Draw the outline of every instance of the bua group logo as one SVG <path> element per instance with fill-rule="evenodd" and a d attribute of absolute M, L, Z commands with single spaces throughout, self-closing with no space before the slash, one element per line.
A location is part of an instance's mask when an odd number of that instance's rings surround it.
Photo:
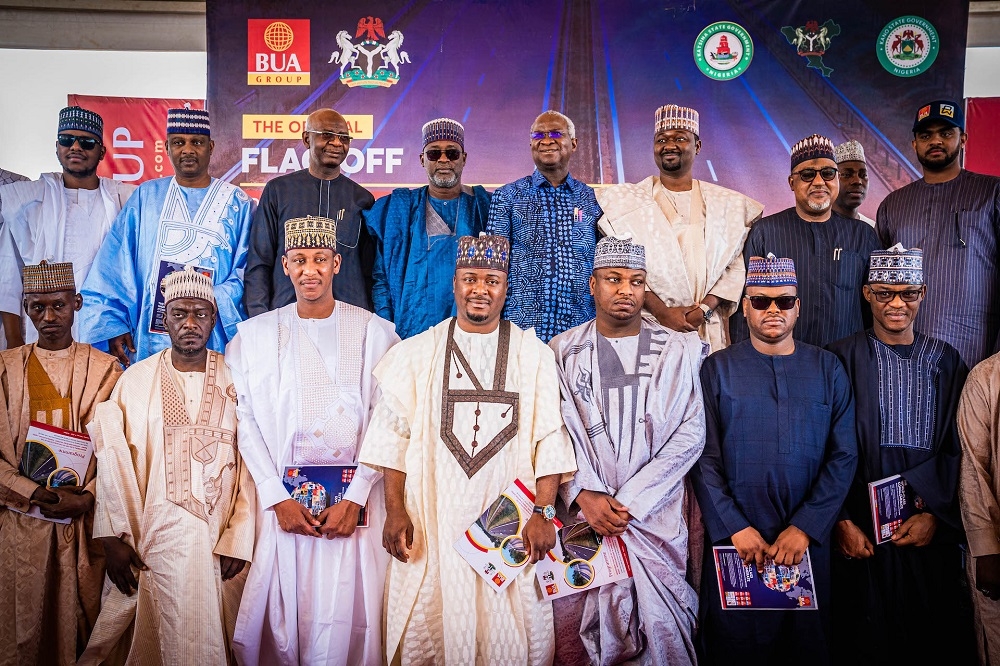
<path fill-rule="evenodd" d="M 248 19 L 248 85 L 310 85 L 310 21 L 306 19 Z"/>

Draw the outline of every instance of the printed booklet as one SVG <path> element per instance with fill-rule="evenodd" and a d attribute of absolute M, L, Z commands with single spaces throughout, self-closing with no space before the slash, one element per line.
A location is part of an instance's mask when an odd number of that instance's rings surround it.
<path fill-rule="evenodd" d="M 19 473 L 45 487 L 78 486 L 84 485 L 87 471 L 93 456 L 93 444 L 89 437 L 85 434 L 59 428 L 38 422 L 31 421 L 26 435 L 26 439 L 19 466 Z M 70 523 L 71 519 L 53 519 L 44 517 L 37 506 L 32 506 L 26 515 L 57 523 L 66 524 Z"/>
<path fill-rule="evenodd" d="M 588 523 L 583 522 L 558 529 L 556 546 L 536 566 L 536 575 L 544 599 L 554 599 L 575 594 L 633 576 L 625 543 L 618 537 L 603 537 L 597 534 Z"/>
<path fill-rule="evenodd" d="M 326 508 L 340 502 L 354 477 L 357 465 L 306 465 L 285 467 L 283 483 L 288 487 L 291 497 L 310 510 L 314 517 L 318 517 Z M 360 510 L 358 526 L 368 527 L 367 505 Z"/>
<path fill-rule="evenodd" d="M 897 529 L 910 517 L 922 508 L 923 502 L 916 494 L 911 486 L 899 475 L 895 475 L 868 484 L 876 545 L 889 541 Z"/>
<path fill-rule="evenodd" d="M 748 566 L 743 563 L 735 547 L 729 546 L 713 547 L 715 564 L 723 610 L 816 610 L 817 606 L 810 556 L 808 549 L 799 565 L 785 566 L 769 562 L 759 574 L 755 565 Z"/>

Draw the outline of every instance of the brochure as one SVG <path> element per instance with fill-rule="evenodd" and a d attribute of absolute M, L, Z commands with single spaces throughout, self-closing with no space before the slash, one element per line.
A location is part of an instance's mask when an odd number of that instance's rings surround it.
<path fill-rule="evenodd" d="M 923 507 L 923 502 L 916 494 L 911 486 L 898 474 L 868 484 L 876 545 L 889 541 L 897 529 L 910 517 Z"/>
<path fill-rule="evenodd" d="M 745 566 L 734 546 L 713 547 L 722 608 L 726 610 L 814 610 L 818 608 L 813 582 L 810 555 L 807 549 L 800 564 L 789 566 L 768 563 L 762 573 L 758 573 L 755 566 Z"/>
<path fill-rule="evenodd" d="M 536 566 L 536 575 L 544 599 L 554 599 L 575 594 L 633 576 L 625 543 L 618 537 L 601 537 L 586 521 L 558 529 L 556 546 Z"/>
<path fill-rule="evenodd" d="M 291 466 L 284 468 L 283 483 L 288 487 L 291 497 L 310 510 L 314 517 L 318 517 L 327 507 L 337 504 L 342 500 L 356 472 L 357 465 L 309 465 L 305 466 Z M 367 504 L 360 511 L 358 527 L 368 527 Z"/>
<path fill-rule="evenodd" d="M 153 311 L 149 331 L 150 333 L 167 334 L 166 328 L 164 324 L 165 308 L 165 302 L 164 295 L 160 288 L 163 280 L 166 276 L 176 271 L 184 270 L 186 264 L 175 262 L 165 261 L 161 260 L 154 295 Z M 194 270 L 203 274 L 212 279 L 214 274 L 214 269 L 194 266 Z"/>
<path fill-rule="evenodd" d="M 19 473 L 45 487 L 77 486 L 84 485 L 87 471 L 93 456 L 93 444 L 86 434 L 63 429 L 39 422 L 31 421 L 26 435 L 26 439 L 19 466 Z M 72 519 L 53 519 L 44 517 L 37 506 L 32 506 L 26 515 L 67 525 Z"/>
<path fill-rule="evenodd" d="M 529 556 L 520 534 L 533 510 L 535 498 L 519 479 L 506 489 L 459 539 L 454 546 L 459 553 L 497 593 L 507 588 L 528 562 Z M 553 520 L 557 530 L 563 526 L 558 520 Z"/>

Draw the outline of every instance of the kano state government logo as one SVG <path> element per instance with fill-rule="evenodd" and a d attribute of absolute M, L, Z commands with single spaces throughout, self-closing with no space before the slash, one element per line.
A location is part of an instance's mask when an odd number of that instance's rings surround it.
<path fill-rule="evenodd" d="M 411 62 L 407 52 L 402 50 L 403 34 L 398 30 L 393 30 L 386 36 L 382 20 L 370 16 L 359 20 L 354 39 L 363 38 L 359 43 L 353 43 L 350 32 L 345 30 L 338 32 L 336 39 L 338 50 L 333 52 L 328 63 L 336 63 L 340 65 L 340 82 L 350 87 L 390 87 L 399 81 L 400 65 Z M 376 67 L 376 57 L 381 57 L 381 64 Z"/>
<path fill-rule="evenodd" d="M 748 32 L 740 25 L 730 22 L 717 22 L 708 26 L 699 33 L 694 45 L 694 59 L 701 72 L 711 78 L 718 80 L 729 80 L 740 76 L 749 66 L 753 56 L 753 43 Z"/>
<path fill-rule="evenodd" d="M 830 19 L 821 25 L 815 20 L 807 21 L 805 25 L 800 27 L 786 26 L 780 30 L 790 44 L 796 47 L 797 54 L 807 59 L 807 67 L 819 70 L 827 78 L 834 70 L 823 63 L 823 56 L 831 46 L 833 37 L 840 35 L 841 27 Z"/>
<path fill-rule="evenodd" d="M 248 85 L 310 85 L 310 21 L 306 19 L 248 19 Z"/>
<path fill-rule="evenodd" d="M 913 16 L 904 16 L 894 19 L 885 26 L 878 37 L 876 48 L 878 58 L 883 67 L 890 73 L 900 77 L 911 77 L 921 74 L 931 67 L 937 56 L 940 47 L 937 31 L 931 23 L 921 17 Z"/>

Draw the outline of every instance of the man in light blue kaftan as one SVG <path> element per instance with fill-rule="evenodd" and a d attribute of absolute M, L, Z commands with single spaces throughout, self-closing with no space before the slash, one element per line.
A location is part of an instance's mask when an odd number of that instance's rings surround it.
<path fill-rule="evenodd" d="M 243 277 L 254 202 L 237 187 L 209 176 L 208 171 L 212 148 L 208 111 L 175 108 L 167 113 L 167 147 L 176 175 L 143 183 L 119 214 L 101 247 L 81 291 L 85 305 L 80 324 L 80 339 L 107 349 L 126 365 L 171 347 L 163 322 L 164 304 L 159 284 L 167 274 L 191 264 L 212 278 L 219 315 L 207 347 L 221 353 L 236 332 L 236 325 L 246 318 L 243 302 Z"/>
<path fill-rule="evenodd" d="M 395 324 L 397 334 L 403 339 L 414 336 L 456 314 L 453 290 L 453 281 L 458 238 L 465 236 L 476 236 L 485 229 L 490 206 L 490 194 L 481 186 L 468 187 L 460 182 L 467 157 L 464 147 L 464 126 L 446 117 L 430 121 L 423 126 L 421 163 L 427 171 L 428 185 L 415 190 L 400 188 L 380 199 L 364 215 L 365 222 L 376 245 L 372 295 L 376 313 Z"/>

